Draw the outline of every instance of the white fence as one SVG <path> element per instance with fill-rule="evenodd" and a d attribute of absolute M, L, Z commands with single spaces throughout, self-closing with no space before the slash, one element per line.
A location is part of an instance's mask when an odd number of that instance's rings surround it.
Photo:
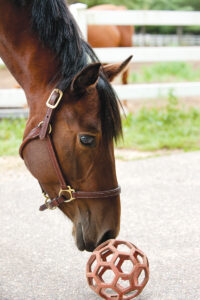
<path fill-rule="evenodd" d="M 80 6 L 81 14 L 83 13 L 86 15 L 87 24 L 96 24 L 101 25 L 105 24 L 110 25 L 114 24 L 117 25 L 152 25 L 184 26 L 200 25 L 200 12 L 178 11 L 159 11 L 135 10 L 123 11 L 119 10 L 115 11 L 101 11 L 87 10 L 84 12 L 83 5 Z M 75 4 L 78 10 L 80 4 Z"/>
<path fill-rule="evenodd" d="M 167 46 L 200 46 L 200 35 L 190 34 L 176 35 L 178 34 L 160 34 L 138 33 L 134 33 L 133 38 L 133 42 L 134 46 L 154 46 L 158 47 Z"/>
<path fill-rule="evenodd" d="M 200 25 L 200 12 L 172 11 L 101 11 L 87 10 L 85 4 L 75 4 L 71 6 L 72 12 L 76 11 L 75 16 L 85 37 L 87 37 L 87 24 L 92 25 L 109 25 L 113 24 L 118 25 L 154 25 L 183 26 Z M 169 61 L 200 61 L 200 47 L 133 47 L 129 48 L 96 48 L 95 51 L 102 62 L 111 63 L 122 61 L 130 55 L 133 54 L 133 63 Z M 196 82 L 194 83 L 175 83 L 153 84 L 133 84 L 124 86 L 120 85 L 115 86 L 116 91 L 121 99 L 128 99 L 132 100 L 136 99 L 151 98 L 159 97 L 161 95 L 167 95 L 172 88 L 174 90 L 174 94 L 179 97 L 186 96 L 200 96 L 200 83 Z"/>
<path fill-rule="evenodd" d="M 197 47 L 141 47 L 107 48 L 96 48 L 95 51 L 98 56 L 102 62 L 107 63 L 112 63 L 122 61 L 132 54 L 133 56 L 133 63 L 150 62 L 155 62 L 166 61 L 164 62 L 173 61 L 200 61 L 200 47 L 196 46 Z"/>
<path fill-rule="evenodd" d="M 93 24 L 100 25 L 104 24 L 129 25 L 170 25 L 177 26 L 200 25 L 200 12 L 154 11 L 101 11 L 87 10 L 85 4 L 73 4 L 70 8 L 76 19 L 85 37 L 87 36 L 87 24 Z M 133 54 L 133 63 L 142 62 L 175 61 L 200 61 L 200 47 L 132 47 L 130 48 L 96 48 L 95 51 L 102 62 L 115 62 L 122 61 L 130 55 Z M 114 86 L 120 98 L 133 100 L 135 99 L 154 98 L 167 95 L 172 88 L 175 95 L 179 97 L 186 96 L 200 96 L 200 85 L 199 81 L 194 83 L 173 83 L 151 84 L 130 84 L 125 86 L 119 85 Z M 20 103 L 20 106 L 25 104 L 25 95 L 18 89 L 16 90 L 0 90 L 0 107 L 16 106 L 13 102 L 15 98 L 16 103 Z M 11 97 L 11 93 L 15 95 L 14 97 Z M 8 99 L 12 99 L 10 103 Z"/>
<path fill-rule="evenodd" d="M 200 95 L 200 82 L 180 82 L 178 83 L 163 83 L 141 84 L 115 85 L 114 84 L 114 88 L 117 93 L 119 97 L 122 101 L 126 95 L 126 100 L 149 99 L 154 99 L 157 97 L 167 97 L 172 90 L 174 95 L 178 97 L 195 97 Z M 0 95 L 1 98 L 0 103 L 0 107 L 4 108 L 8 108 L 9 106 L 17 108 L 24 107 L 26 106 L 26 101 L 25 94 L 19 89 L 2 89 Z"/>
<path fill-rule="evenodd" d="M 133 55 L 133 63 L 149 62 L 172 61 L 200 61 L 200 46 L 195 46 L 193 47 L 132 47 L 110 48 L 95 48 L 95 51 L 100 60 L 105 63 L 112 63 L 122 61 L 128 57 L 128 56 Z M 0 65 L 4 64 L 0 58 Z"/>
<path fill-rule="evenodd" d="M 98 10 L 88 10 L 85 4 L 78 3 L 70 6 L 70 9 L 79 24 L 80 29 L 86 38 L 87 36 L 87 25 L 135 25 L 144 25 L 149 26 L 147 25 L 155 26 L 153 25 L 166 26 L 187 26 L 200 25 L 200 12 L 188 11 L 163 11 L 135 10 L 117 10 L 113 11 L 109 10 L 102 11 Z"/>

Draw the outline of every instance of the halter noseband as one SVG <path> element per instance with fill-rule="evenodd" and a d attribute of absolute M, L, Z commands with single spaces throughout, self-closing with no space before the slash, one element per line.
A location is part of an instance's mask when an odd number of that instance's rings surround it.
<path fill-rule="evenodd" d="M 40 206 L 40 211 L 47 209 L 54 209 L 63 203 L 74 201 L 76 199 L 92 199 L 112 197 L 119 195 L 122 189 L 119 186 L 116 188 L 104 191 L 90 192 L 76 191 L 70 187 L 72 186 L 67 185 L 55 151 L 54 145 L 51 137 L 52 127 L 50 123 L 53 115 L 56 108 L 59 104 L 61 100 L 63 95 L 62 91 L 58 89 L 54 89 L 50 95 L 46 103 L 47 109 L 46 114 L 43 121 L 42 121 L 34 128 L 30 132 L 23 141 L 20 147 L 19 152 L 22 159 L 23 159 L 23 150 L 26 145 L 31 141 L 38 138 L 41 140 L 46 140 L 48 150 L 51 161 L 60 184 L 60 190 L 58 196 L 52 199 L 48 195 L 42 188 L 42 191 L 45 198 L 45 204 Z M 63 191 L 68 195 L 68 199 L 63 195 Z"/>

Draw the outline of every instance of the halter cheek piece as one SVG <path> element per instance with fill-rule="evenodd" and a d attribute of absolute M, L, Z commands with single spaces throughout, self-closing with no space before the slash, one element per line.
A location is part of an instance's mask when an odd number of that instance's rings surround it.
<path fill-rule="evenodd" d="M 48 150 L 51 161 L 60 184 L 60 190 L 58 196 L 52 199 L 50 199 L 47 193 L 42 189 L 45 200 L 45 204 L 40 206 L 40 211 L 47 209 L 54 209 L 64 202 L 67 203 L 75 200 L 76 199 L 92 199 L 112 197 L 119 195 L 122 189 L 119 186 L 116 188 L 104 191 L 90 192 L 79 191 L 75 191 L 71 186 L 67 185 L 60 166 L 55 150 L 53 142 L 51 137 L 52 127 L 50 123 L 53 116 L 55 110 L 59 104 L 61 100 L 63 95 L 62 91 L 58 89 L 54 89 L 48 99 L 46 103 L 47 109 L 46 114 L 43 121 L 38 124 L 37 127 L 33 128 L 23 141 L 20 147 L 19 152 L 22 159 L 23 157 L 23 150 L 26 145 L 33 140 L 38 138 L 41 140 L 45 140 L 47 145 Z M 67 194 L 68 198 L 64 197 L 63 193 Z"/>

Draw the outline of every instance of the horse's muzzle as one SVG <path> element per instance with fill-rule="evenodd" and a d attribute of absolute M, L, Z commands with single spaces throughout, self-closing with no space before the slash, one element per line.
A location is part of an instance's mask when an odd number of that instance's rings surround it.
<path fill-rule="evenodd" d="M 116 233 L 114 231 L 110 230 L 104 232 L 100 238 L 99 240 L 97 236 L 96 236 L 94 240 L 90 239 L 84 235 L 83 229 L 81 223 L 78 223 L 76 227 L 76 243 L 79 250 L 82 251 L 87 250 L 85 251 L 91 252 L 98 246 L 102 243 L 110 239 L 112 239 L 116 237 Z"/>

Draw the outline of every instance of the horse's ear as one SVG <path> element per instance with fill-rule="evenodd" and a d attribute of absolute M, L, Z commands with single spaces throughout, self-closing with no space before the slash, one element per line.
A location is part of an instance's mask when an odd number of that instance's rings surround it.
<path fill-rule="evenodd" d="M 125 61 L 121 63 L 111 64 L 107 64 L 103 66 L 103 70 L 106 75 L 106 77 L 107 77 L 109 81 L 111 81 L 118 75 L 127 68 L 129 63 L 131 60 L 133 56 L 132 55 L 128 57 Z"/>
<path fill-rule="evenodd" d="M 96 85 L 98 80 L 101 63 L 93 63 L 95 64 L 91 64 L 82 69 L 79 73 L 77 73 L 72 82 L 70 88 L 72 92 L 78 93 L 82 93 L 86 91 L 91 87 L 95 86 Z"/>

